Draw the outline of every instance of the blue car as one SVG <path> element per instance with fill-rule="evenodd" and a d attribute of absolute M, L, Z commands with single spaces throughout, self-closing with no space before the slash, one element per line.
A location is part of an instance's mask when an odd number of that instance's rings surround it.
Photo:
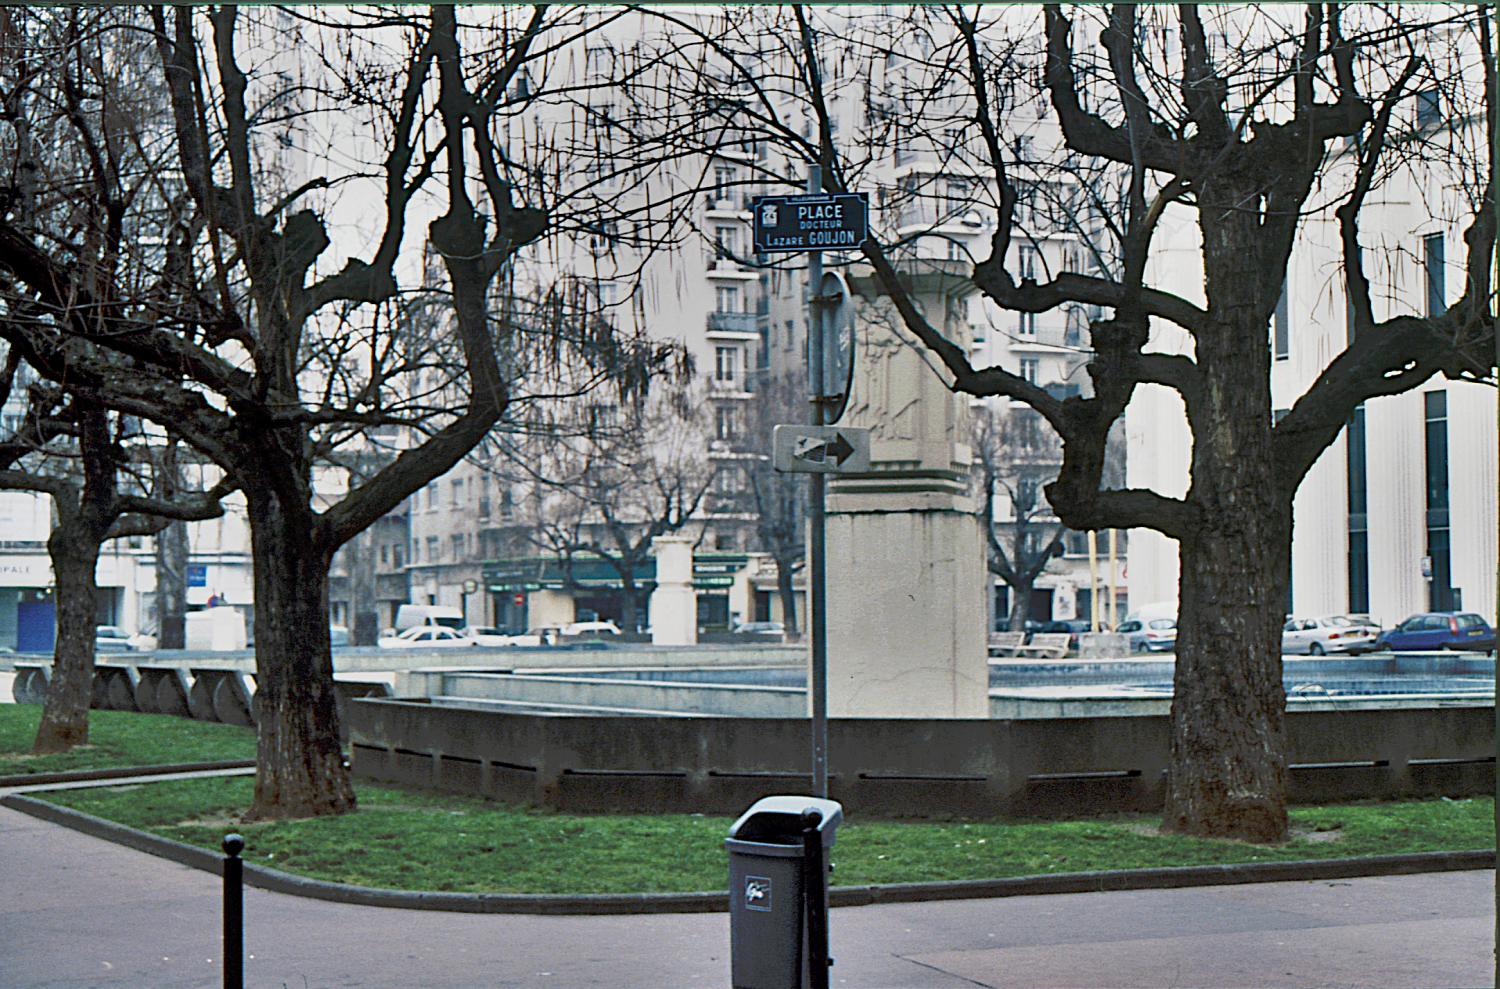
<path fill-rule="evenodd" d="M 1489 651 L 1495 648 L 1496 639 L 1494 630 L 1477 614 L 1453 612 L 1430 612 L 1411 616 L 1395 628 L 1382 633 L 1376 644 L 1377 648 L 1386 648 L 1396 651 L 1469 650 Z"/>

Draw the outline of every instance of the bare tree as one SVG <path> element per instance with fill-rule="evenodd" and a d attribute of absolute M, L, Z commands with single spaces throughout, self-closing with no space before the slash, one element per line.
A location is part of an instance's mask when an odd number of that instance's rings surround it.
<path fill-rule="evenodd" d="M 559 325 L 511 286 L 517 255 L 568 221 L 579 200 L 563 195 L 555 144 L 519 138 L 527 113 L 548 99 L 546 84 L 518 85 L 592 31 L 589 12 L 492 8 L 477 27 L 461 26 L 455 8 L 300 16 L 288 10 L 117 8 L 51 12 L 47 26 L 59 55 L 20 82 L 31 95 L 26 125 L 48 142 L 13 140 L 7 150 L 43 175 L 30 200 L 0 218 L 0 332 L 42 375 L 90 402 L 164 424 L 221 467 L 245 494 L 251 528 L 257 617 L 257 777 L 249 819 L 335 814 L 355 806 L 339 741 L 328 631 L 328 571 L 333 552 L 420 487 L 453 466 L 506 414 L 514 392 L 510 356 L 528 351 L 637 391 L 672 357 L 671 349 L 610 332 Z M 313 508 L 312 467 L 377 428 L 406 428 L 413 443 L 323 511 Z M 429 216 L 421 298 L 443 300 L 443 332 L 434 339 L 410 327 L 409 224 Z M 333 240 L 333 221 L 358 226 L 361 251 Z M 318 135 L 330 135 L 338 151 L 318 149 Z M 295 52 L 311 62 L 286 65 Z"/>
<path fill-rule="evenodd" d="M 45 385 L 31 387 L 29 407 L 17 430 L 0 441 L 0 487 L 50 495 L 56 521 L 47 543 L 56 583 L 56 635 L 51 679 L 32 750 L 38 754 L 62 752 L 87 743 L 94 668 L 97 589 L 96 572 L 101 546 L 110 539 L 158 533 L 169 519 L 205 519 L 221 514 L 220 499 L 233 487 L 230 483 L 191 497 L 161 497 L 146 493 L 145 481 L 134 474 L 143 437 L 127 418 Z M 12 348 L 0 378 L 0 407 L 7 402 L 21 362 Z"/>
<path fill-rule="evenodd" d="M 648 399 L 622 405 L 598 401 L 572 416 L 573 409 L 559 409 L 568 419 L 550 419 L 537 438 L 508 436 L 493 467 L 508 481 L 530 486 L 535 492 L 532 544 L 559 557 L 565 582 L 574 589 L 581 587 L 574 575 L 575 564 L 586 559 L 602 560 L 622 583 L 620 626 L 632 634 L 644 627 L 650 586 L 638 577 L 650 562 L 653 539 L 681 531 L 696 519 L 715 474 L 705 455 L 706 442 L 697 418 L 696 392 L 689 386 L 658 390 Z"/>
<path fill-rule="evenodd" d="M 984 409 L 976 414 L 972 429 L 976 472 L 979 484 L 981 522 L 986 534 L 988 571 L 1005 582 L 1010 591 L 1009 629 L 1023 631 L 1030 616 L 1030 601 L 1036 580 L 1061 549 L 1066 528 L 1058 522 L 1042 494 L 1043 486 L 1054 478 L 1061 461 L 1061 448 L 1056 435 L 1030 409 Z M 996 497 L 1003 493 L 1010 517 L 996 518 Z"/>
<path fill-rule="evenodd" d="M 1495 72 L 1490 25 L 1478 7 L 1139 8 L 1123 4 L 1075 11 L 986 8 L 924 8 L 895 18 L 803 9 L 744 15 L 720 31 L 702 31 L 697 42 L 748 82 L 750 96 L 724 111 L 725 126 L 778 146 L 784 181 L 812 163 L 826 191 L 860 189 L 884 151 L 932 150 L 941 175 L 973 165 L 959 198 L 992 208 L 996 221 L 972 279 L 989 303 L 1018 314 L 1074 309 L 1086 313 L 1092 393 L 1064 398 L 1002 366 L 976 366 L 969 350 L 931 325 L 903 286 L 915 241 L 886 227 L 862 251 L 906 324 L 960 393 L 1011 398 L 1036 410 L 1061 438 L 1065 457 L 1046 496 L 1062 522 L 1075 530 L 1153 528 L 1180 543 L 1181 590 L 1166 827 L 1187 833 L 1276 842 L 1286 836 L 1286 757 L 1279 633 L 1289 569 L 1292 498 L 1303 476 L 1364 400 L 1411 389 L 1438 373 L 1472 381 L 1492 373 L 1494 304 L 1489 267 L 1494 245 Z M 1349 342 L 1279 423 L 1272 423 L 1267 340 L 1294 248 L 1318 219 L 1335 221 L 1351 312 Z M 1450 190 L 1443 219 L 1466 243 L 1458 299 L 1430 308 L 1389 298 L 1373 306 L 1370 271 L 1394 269 L 1402 246 L 1362 242 L 1360 222 L 1378 223 L 1379 189 L 1398 188 L 1425 174 Z M 1186 496 L 1102 484 L 1109 433 L 1141 384 L 1164 385 L 1180 395 L 1194 442 Z M 1204 279 L 1202 301 L 1152 283 L 1149 263 L 1167 229 L 1196 228 Z M 1060 224 L 1088 249 L 1084 264 L 1018 273 L 1017 249 Z M 1182 354 L 1150 347 L 1153 329 L 1170 325 L 1191 343 Z M 1056 153 L 1030 143 L 1034 122 L 1045 116 L 1062 136 Z M 904 189 L 913 206 L 936 199 L 936 178 Z M 862 85 L 868 109 L 860 134 L 846 131 Z"/>
<path fill-rule="evenodd" d="M 748 404 L 742 451 L 746 456 L 738 462 L 743 475 L 743 493 L 735 497 L 754 513 L 759 547 L 771 556 L 777 568 L 777 590 L 788 640 L 798 639 L 800 611 L 794 586 L 795 570 L 805 557 L 806 498 L 807 486 L 804 476 L 774 471 L 771 460 L 771 438 L 774 425 L 803 421 L 808 417 L 804 377 L 792 373 L 766 374 L 766 380 L 755 384 L 755 400 Z"/>

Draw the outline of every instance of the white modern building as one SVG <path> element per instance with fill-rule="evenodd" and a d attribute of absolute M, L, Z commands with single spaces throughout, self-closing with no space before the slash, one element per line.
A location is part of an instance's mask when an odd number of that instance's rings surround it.
<path fill-rule="evenodd" d="M 1496 388 L 1438 376 L 1407 393 L 1367 401 L 1307 474 L 1295 498 L 1289 614 L 1366 614 L 1388 628 L 1416 612 L 1464 610 L 1496 622 L 1497 470 Z M 1437 314 L 1462 292 L 1465 222 L 1455 178 L 1436 168 L 1395 178 L 1363 215 L 1360 236 L 1377 321 L 1403 313 Z M 1269 334 L 1273 415 L 1284 415 L 1349 341 L 1349 320 L 1336 221 L 1330 207 L 1307 218 L 1291 259 L 1283 302 L 1275 312 Z M 1191 442 L 1181 400 L 1164 386 L 1142 386 L 1127 411 L 1129 483 L 1175 497 L 1186 493 Z M 1131 600 L 1140 604 L 1178 600 L 1177 543 L 1158 533 L 1141 530 L 1131 532 L 1128 571 Z M 1196 302 L 1202 302 L 1197 227 L 1180 215 L 1151 262 L 1151 281 Z M 1424 90 L 1406 103 L 1394 126 L 1425 135 L 1466 125 L 1436 116 L 1437 92 Z M 1183 331 L 1154 322 L 1152 349 L 1188 354 L 1191 344 Z"/>

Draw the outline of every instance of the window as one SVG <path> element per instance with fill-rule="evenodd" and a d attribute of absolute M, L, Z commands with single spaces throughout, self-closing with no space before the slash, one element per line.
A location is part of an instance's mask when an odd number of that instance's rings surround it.
<path fill-rule="evenodd" d="M 392 556 L 394 569 L 399 569 L 403 568 L 405 564 L 403 557 L 403 544 L 394 544 L 392 548 L 393 552 Z"/>
<path fill-rule="evenodd" d="M 462 561 L 464 554 L 464 539 L 462 534 L 453 534 L 450 538 L 450 545 L 451 557 L 454 562 Z"/>
<path fill-rule="evenodd" d="M 1434 88 L 1425 90 L 1415 93 L 1416 109 L 1416 121 L 1418 128 L 1425 128 L 1437 125 L 1442 119 L 1439 91 Z"/>
<path fill-rule="evenodd" d="M 731 346 L 717 346 L 715 350 L 715 381 L 723 383 L 736 383 L 739 379 L 739 348 Z"/>
<path fill-rule="evenodd" d="M 1036 274 L 1037 250 L 1030 247 L 1021 247 L 1018 252 L 1019 274 L 1021 280 L 1035 280 Z"/>
<path fill-rule="evenodd" d="M 389 561 L 389 545 L 383 544 L 380 550 L 380 561 L 382 565 L 388 565 Z"/>
<path fill-rule="evenodd" d="M 426 486 L 426 503 L 425 507 L 429 510 L 436 508 L 438 482 L 433 482 Z"/>
<path fill-rule="evenodd" d="M 1445 391 L 1424 392 L 1427 554 L 1431 559 L 1431 575 L 1429 579 L 1429 607 L 1435 611 L 1453 610 L 1456 606 L 1456 591 L 1451 586 L 1451 546 L 1449 502 L 1447 404 Z"/>
<path fill-rule="evenodd" d="M 1426 288 L 1426 316 L 1440 316 L 1446 311 L 1445 294 L 1445 252 L 1444 235 L 1439 233 L 1423 237 L 1424 257 L 1424 268 Z"/>
<path fill-rule="evenodd" d="M 411 545 L 411 556 L 414 563 L 420 561 L 420 551 L 421 545 L 418 539 L 413 539 Z"/>
<path fill-rule="evenodd" d="M 741 255 L 740 236 L 740 230 L 737 226 L 725 225 L 716 225 L 714 229 L 715 253 L 715 258 L 722 258 Z"/>
<path fill-rule="evenodd" d="M 1367 491 L 1365 429 L 1365 410 L 1362 404 L 1354 410 L 1346 430 L 1347 476 L 1349 612 L 1357 614 L 1369 613 L 1369 558 L 1367 524 Z"/>
<path fill-rule="evenodd" d="M 964 261 L 968 259 L 968 252 L 965 244 L 951 238 L 946 240 L 947 261 Z"/>
<path fill-rule="evenodd" d="M 739 470 L 730 468 L 719 470 L 715 476 L 715 489 L 721 496 L 732 496 L 738 494 L 741 489 Z"/>
<path fill-rule="evenodd" d="M 462 478 L 450 480 L 450 495 L 449 508 L 456 508 L 460 505 L 463 499 L 463 490 L 464 482 Z"/>
<path fill-rule="evenodd" d="M 1022 358 L 1020 362 L 1020 376 L 1026 381 L 1032 384 L 1037 384 L 1039 372 L 1039 360 L 1035 358 Z"/>
<path fill-rule="evenodd" d="M 512 520 L 515 512 L 514 497 L 512 490 L 507 489 L 501 492 L 500 513 L 502 520 Z"/>
<path fill-rule="evenodd" d="M 713 187 L 710 192 L 711 199 L 718 201 L 732 200 L 738 178 L 736 169 L 729 165 L 716 165 L 713 170 Z"/>
<path fill-rule="evenodd" d="M 439 561 L 440 555 L 440 550 L 439 539 L 435 536 L 427 537 L 426 544 L 427 558 L 429 563 L 435 563 Z"/>
<path fill-rule="evenodd" d="M 730 406 L 719 406 L 716 411 L 716 439 L 723 441 L 731 441 L 737 437 L 737 417 L 736 410 Z"/>
<path fill-rule="evenodd" d="M 1273 320 L 1273 356 L 1276 361 L 1289 360 L 1289 336 L 1290 332 L 1289 321 L 1287 284 L 1284 279 L 1276 305 Z"/>
<path fill-rule="evenodd" d="M 739 286 L 732 285 L 730 286 L 717 286 L 715 295 L 716 311 L 722 313 L 742 313 L 742 294 Z"/>
<path fill-rule="evenodd" d="M 1427 508 L 1429 512 L 1438 509 L 1446 510 L 1449 506 L 1448 489 L 1448 455 L 1446 401 L 1446 391 L 1424 392 L 1424 403 L 1426 434 L 1426 454 Z"/>
<path fill-rule="evenodd" d="M 1023 336 L 1035 336 L 1036 332 L 1036 314 L 1029 312 L 1023 312 L 1018 314 L 1018 333 Z"/>

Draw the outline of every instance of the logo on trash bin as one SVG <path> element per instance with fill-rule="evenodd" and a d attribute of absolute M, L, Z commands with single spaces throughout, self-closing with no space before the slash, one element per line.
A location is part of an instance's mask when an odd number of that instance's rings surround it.
<path fill-rule="evenodd" d="M 745 909 L 767 912 L 772 912 L 772 882 L 770 878 L 754 876 L 747 876 L 745 880 L 744 899 Z"/>

